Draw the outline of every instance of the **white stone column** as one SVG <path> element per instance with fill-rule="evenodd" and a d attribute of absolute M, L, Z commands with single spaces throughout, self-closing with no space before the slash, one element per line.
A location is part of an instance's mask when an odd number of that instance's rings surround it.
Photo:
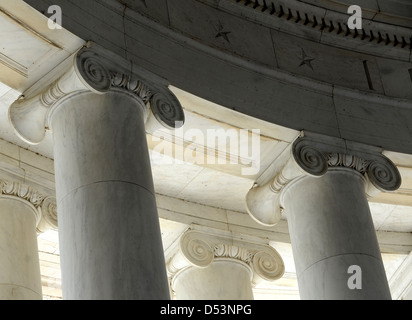
<path fill-rule="evenodd" d="M 205 268 L 201 268 L 191 267 L 179 273 L 173 281 L 173 287 L 176 294 L 176 300 L 253 300 L 253 294 L 251 282 L 251 271 L 249 267 L 237 260 L 222 259 L 215 261 Z"/>
<path fill-rule="evenodd" d="M 169 290 L 146 137 L 145 124 L 153 116 L 164 125 L 172 127 L 176 121 L 184 122 L 183 109 L 164 83 L 159 84 L 135 74 L 131 65 L 106 51 L 94 46 L 82 50 L 76 55 L 74 65 L 62 76 L 51 84 L 49 88 L 36 96 L 25 101 L 18 101 L 11 109 L 10 113 L 17 132 L 28 141 L 35 142 L 43 137 L 42 126 L 53 130 L 61 260 L 63 299 L 153 299 L 160 300 L 169 299 Z M 24 110 L 31 110 L 33 117 L 43 122 L 34 124 L 30 133 L 26 131 L 29 120 L 24 115 Z"/>
<path fill-rule="evenodd" d="M 290 184 L 283 193 L 283 202 L 288 221 L 300 290 L 301 299 L 390 299 L 390 293 L 373 223 L 370 212 L 368 203 L 364 194 L 364 178 L 357 172 L 353 170 L 337 169 L 328 172 L 320 178 L 304 177 Z M 351 266 L 359 267 L 359 289 L 350 289 L 348 284 L 352 275 Z"/>
<path fill-rule="evenodd" d="M 41 212 L 40 207 L 44 202 L 45 198 L 31 188 L 20 183 L 1 179 L 0 182 L 0 300 L 43 300 L 38 250 L 36 228 L 41 219 Z"/>
<path fill-rule="evenodd" d="M 274 248 L 255 238 L 245 236 L 241 237 L 228 232 L 198 227 L 189 230 L 181 237 L 179 250 L 167 265 L 172 288 L 176 300 L 253 300 L 253 286 L 260 281 L 274 281 L 282 277 L 284 270 L 283 260 Z"/>
<path fill-rule="evenodd" d="M 340 300 L 391 299 L 388 283 L 368 203 L 367 196 L 373 196 L 382 191 L 393 191 L 400 187 L 401 179 L 400 174 L 392 162 L 381 154 L 379 149 L 313 134 L 306 134 L 295 141 L 291 150 L 291 157 L 275 178 L 266 186 L 257 187 L 248 194 L 250 214 L 258 221 L 265 224 L 269 221 L 275 221 L 279 211 L 283 209 L 288 221 L 298 280 L 300 294 L 302 299 L 333 299 Z M 275 208 L 268 208 L 266 217 L 264 207 L 259 207 L 257 195 L 265 195 L 264 199 L 270 199 L 270 191 Z"/>

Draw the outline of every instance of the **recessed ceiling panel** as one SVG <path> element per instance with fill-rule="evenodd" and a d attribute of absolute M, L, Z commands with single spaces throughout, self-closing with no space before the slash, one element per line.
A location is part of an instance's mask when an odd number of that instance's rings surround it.
<path fill-rule="evenodd" d="M 0 61 L 4 64 L 27 77 L 30 67 L 47 55 L 53 50 L 59 50 L 48 43 L 27 26 L 18 22 L 17 18 L 13 19 L 11 15 L 0 10 L 0 23 L 1 27 L 0 32 L 0 36 L 2 40 L 0 47 Z"/>

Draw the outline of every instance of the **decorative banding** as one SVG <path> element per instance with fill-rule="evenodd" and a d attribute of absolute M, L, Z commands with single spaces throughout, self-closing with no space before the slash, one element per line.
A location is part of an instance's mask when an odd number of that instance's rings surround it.
<path fill-rule="evenodd" d="M 334 17 L 340 16 L 340 18 L 330 19 L 326 19 L 322 16 L 314 14 L 307 9 L 308 3 L 303 4 L 306 5 L 301 9 L 293 5 L 300 4 L 296 2 L 292 5 L 286 4 L 286 2 L 275 0 L 254 0 L 253 2 L 249 0 L 236 0 L 239 6 L 245 10 L 252 9 L 264 13 L 277 19 L 282 19 L 294 24 L 299 25 L 303 28 L 309 28 L 320 31 L 328 30 L 328 33 L 359 40 L 387 46 L 390 45 L 403 49 L 408 50 L 412 47 L 412 40 L 407 33 L 407 29 L 398 27 L 396 30 L 392 28 L 386 32 L 382 32 L 382 22 L 376 22 L 372 20 L 368 20 L 367 28 L 359 31 L 356 28 L 352 30 L 348 27 L 346 22 L 348 16 L 343 13 L 335 12 Z"/>
<path fill-rule="evenodd" d="M 363 175 L 366 171 L 370 163 L 370 161 L 364 159 L 354 155 L 339 153 L 327 153 L 326 156 L 328 164 L 328 166 L 333 168 L 338 167 L 342 167 L 351 168 L 357 171 Z"/>
<path fill-rule="evenodd" d="M 111 79 L 112 77 L 111 84 L 112 88 L 120 88 L 127 91 L 131 92 L 139 97 L 145 104 L 149 101 L 153 94 L 151 90 L 150 85 L 148 85 L 141 80 L 128 74 L 124 74 L 115 72 L 111 72 Z"/>

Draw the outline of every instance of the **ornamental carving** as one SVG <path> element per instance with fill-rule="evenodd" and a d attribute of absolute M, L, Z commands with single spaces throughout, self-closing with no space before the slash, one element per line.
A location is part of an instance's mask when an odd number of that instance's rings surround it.
<path fill-rule="evenodd" d="M 344 167 L 351 168 L 363 174 L 365 174 L 370 164 L 370 161 L 351 155 L 346 154 L 334 153 L 330 153 L 325 155 L 327 162 L 329 168 L 334 167 Z"/>
<path fill-rule="evenodd" d="M 129 75 L 115 72 L 112 72 L 110 78 L 111 76 L 111 87 L 116 88 L 127 90 L 136 95 L 144 101 L 142 102 L 148 103 L 153 95 L 153 93 L 150 89 L 150 86 L 143 82 L 144 81 L 133 78 Z"/>
<path fill-rule="evenodd" d="M 44 232 L 50 229 L 57 230 L 57 208 L 56 201 L 55 197 L 45 195 L 37 191 L 33 188 L 29 186 L 16 181 L 12 181 L 0 179 L 0 195 L 11 197 L 15 197 L 20 199 L 26 201 L 32 205 L 36 211 L 37 229 L 38 232 Z"/>
<path fill-rule="evenodd" d="M 383 155 L 381 149 L 344 140 L 311 133 L 304 133 L 290 146 L 290 158 L 278 171 L 271 181 L 262 186 L 256 185 L 250 190 L 246 197 L 247 208 L 251 217 L 260 224 L 267 226 L 274 226 L 280 221 L 282 208 L 280 201 L 281 193 L 288 184 L 296 179 L 304 176 L 321 177 L 330 170 L 343 169 L 356 171 L 365 178 L 365 191 L 367 196 L 372 197 L 381 192 L 389 192 L 396 191 L 400 186 L 402 181 L 400 173 L 392 161 Z"/>
<path fill-rule="evenodd" d="M 270 19 L 260 19 L 264 21 L 277 20 L 282 20 L 295 26 L 302 29 L 310 29 L 319 32 L 327 32 L 331 35 L 337 37 L 345 37 L 368 43 L 390 47 L 396 47 L 400 49 L 409 50 L 412 46 L 410 31 L 406 28 L 398 26 L 393 26 L 387 23 L 379 22 L 364 18 L 367 22 L 359 31 L 357 28 L 351 29 L 348 25 L 348 14 L 338 12 L 337 10 L 333 12 L 333 15 L 324 15 L 322 10 L 315 10 L 322 6 L 321 2 L 317 1 L 318 6 L 313 6 L 307 2 L 297 1 L 265 0 L 228 0 L 237 4 L 236 10 L 231 9 L 236 12 L 240 12 L 244 13 L 253 9 L 257 13 L 256 18 L 265 16 Z"/>
<path fill-rule="evenodd" d="M 39 208 L 43 202 L 45 198 L 45 196 L 39 193 L 32 188 L 26 185 L 22 184 L 18 182 L 12 182 L 5 180 L 0 180 L 1 194 L 2 195 L 14 196 L 30 202 L 35 208 Z"/>
<path fill-rule="evenodd" d="M 42 218 L 37 228 L 38 232 L 42 233 L 50 229 L 55 230 L 59 229 L 58 228 L 58 223 L 57 206 L 56 199 L 57 198 L 49 196 L 51 197 L 46 197 L 43 201 L 41 205 L 38 209 L 40 211 Z"/>
<path fill-rule="evenodd" d="M 179 250 L 167 264 L 168 275 L 171 279 L 178 273 L 190 267 L 205 268 L 212 264 L 216 260 L 224 259 L 230 261 L 241 263 L 247 266 L 251 272 L 253 285 L 263 280 L 270 281 L 274 281 L 282 277 L 285 271 L 283 260 L 276 250 L 261 240 L 256 238 L 247 238 L 238 236 L 226 231 L 221 231 L 203 228 L 198 230 L 192 228 L 187 231 L 181 236 L 179 244 Z"/>
<path fill-rule="evenodd" d="M 323 137 L 326 141 L 318 140 L 319 135 L 310 134 L 309 136 L 304 136 L 297 139 L 292 146 L 292 152 L 294 160 L 300 168 L 310 175 L 317 176 L 323 175 L 331 168 L 345 168 L 352 169 L 363 175 L 380 191 L 395 191 L 400 187 L 402 179 L 398 170 L 391 160 L 384 156 L 379 149 L 353 143 L 350 150 L 346 149 L 338 150 L 342 140 Z M 333 140 L 339 140 L 339 144 L 334 144 Z"/>
<path fill-rule="evenodd" d="M 185 120 L 183 108 L 178 100 L 170 90 L 165 82 L 143 70 L 133 72 L 131 63 L 96 45 L 90 43 L 76 53 L 71 64 L 61 67 L 64 71 L 58 78 L 51 81 L 45 77 L 42 83 L 36 85 L 39 89 L 26 92 L 10 107 L 9 114 L 16 133 L 21 139 L 30 144 L 38 144 L 45 138 L 45 131 L 52 128 L 51 120 L 54 111 L 67 99 L 71 96 L 82 92 L 91 91 L 97 94 L 104 94 L 110 91 L 121 91 L 128 94 L 138 100 L 146 109 L 150 109 L 154 116 L 160 124 L 169 128 L 174 128 L 182 126 Z"/>

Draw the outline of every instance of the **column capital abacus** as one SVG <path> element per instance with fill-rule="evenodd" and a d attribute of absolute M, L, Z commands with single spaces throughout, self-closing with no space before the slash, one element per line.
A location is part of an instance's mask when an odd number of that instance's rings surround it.
<path fill-rule="evenodd" d="M 57 212 L 56 197 L 45 195 L 39 192 L 32 187 L 17 181 L 12 181 L 0 178 L 0 198 L 5 197 L 13 198 L 27 203 L 33 210 L 36 220 L 37 232 L 42 233 L 50 229 L 57 230 Z"/>
<path fill-rule="evenodd" d="M 56 70 L 59 70 L 58 74 L 53 74 L 40 80 L 37 84 L 27 90 L 9 109 L 9 117 L 18 136 L 26 142 L 33 145 L 38 144 L 44 139 L 46 130 L 52 129 L 51 121 L 53 113 L 64 101 L 72 96 L 86 92 L 93 92 L 97 94 L 104 94 L 111 91 L 123 92 L 138 100 L 147 112 L 146 125 L 153 126 L 154 122 L 153 118 L 162 126 L 169 128 L 175 128 L 183 125 L 185 119 L 183 109 L 180 103 L 173 93 L 169 90 L 168 85 L 165 81 L 142 69 L 139 69 L 130 62 L 93 43 L 88 43 L 85 47 L 81 48 L 72 58 L 62 63 Z"/>
<path fill-rule="evenodd" d="M 251 273 L 251 282 L 253 286 L 262 281 L 275 281 L 282 277 L 285 271 L 283 260 L 277 251 L 272 247 L 261 239 L 233 234 L 232 232 L 222 230 L 218 230 L 197 226 L 191 226 L 180 238 L 178 250 L 168 262 L 167 267 L 168 275 L 173 288 L 173 278 L 189 267 L 206 268 L 214 262 L 224 260 L 242 264 L 248 268 Z"/>
<path fill-rule="evenodd" d="M 363 176 L 365 180 L 365 194 L 371 198 L 382 192 L 394 192 L 400 187 L 402 181 L 401 176 L 396 166 L 392 161 L 382 154 L 383 149 L 345 140 L 307 132 L 303 132 L 287 150 L 289 158 L 268 183 L 261 185 L 255 185 L 246 196 L 246 200 L 248 211 L 252 218 L 259 223 L 268 226 L 274 226 L 281 220 L 281 194 L 291 182 L 305 176 L 320 177 L 332 170 L 352 170 Z"/>

